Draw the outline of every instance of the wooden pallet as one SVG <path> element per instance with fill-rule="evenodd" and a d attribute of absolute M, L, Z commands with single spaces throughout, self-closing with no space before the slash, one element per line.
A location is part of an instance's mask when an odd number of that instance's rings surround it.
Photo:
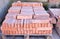
<path fill-rule="evenodd" d="M 3 35 L 2 33 L 2 39 L 6 39 L 7 36 L 12 36 L 13 38 L 11 39 L 15 39 L 16 36 L 23 36 L 24 39 L 30 39 L 30 37 L 35 36 L 33 37 L 37 37 L 37 39 L 38 39 L 38 37 L 42 36 L 47 37 L 44 39 L 52 39 L 52 35 L 34 35 L 36 34 L 32 35 L 27 35 L 29 34 L 25 35 Z"/>

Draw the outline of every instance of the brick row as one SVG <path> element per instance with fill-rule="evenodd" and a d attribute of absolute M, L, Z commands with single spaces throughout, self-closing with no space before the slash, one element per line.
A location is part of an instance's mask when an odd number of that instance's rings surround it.
<path fill-rule="evenodd" d="M 22 6 L 30 6 L 35 7 L 39 6 L 40 7 L 44 5 L 42 3 L 34 2 L 22 2 Z"/>
<path fill-rule="evenodd" d="M 34 2 L 24 2 L 18 1 L 13 3 L 12 2 L 12 6 L 27 6 L 38 7 L 36 6 L 42 7 L 44 5 L 42 3 Z"/>
<path fill-rule="evenodd" d="M 10 13 L 20 13 L 21 11 L 21 7 L 9 7 L 11 8 L 7 11 Z"/>
<path fill-rule="evenodd" d="M 21 32 L 23 31 L 17 32 L 19 31 L 11 31 L 7 30 L 2 32 L 6 35 L 18 35 L 29 34 L 33 35 L 36 34 L 40 35 L 38 34 L 43 35 L 47 35 L 52 34 L 52 30 L 42 30 L 36 31 L 32 30 Z"/>
<path fill-rule="evenodd" d="M 31 30 L 27 31 L 27 30 L 23 33 L 26 34 L 38 34 L 42 35 L 45 34 L 43 35 L 51 34 L 53 32 L 50 30 Z"/>
<path fill-rule="evenodd" d="M 40 28 L 45 27 L 51 27 L 52 29 L 51 23 L 50 25 L 49 20 L 38 20 L 34 19 L 36 20 L 25 20 L 24 23 L 24 27 L 27 28 L 37 28 L 40 27 L 38 28 L 42 27 Z M 47 22 L 44 22 L 45 21 Z"/>

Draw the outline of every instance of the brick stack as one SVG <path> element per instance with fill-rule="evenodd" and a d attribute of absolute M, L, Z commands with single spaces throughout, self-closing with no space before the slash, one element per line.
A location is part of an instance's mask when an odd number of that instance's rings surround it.
<path fill-rule="evenodd" d="M 57 20 L 55 29 L 56 29 L 59 35 L 60 35 L 60 9 L 54 8 L 56 9 L 52 9 L 51 7 L 50 11 L 52 14 Z"/>
<path fill-rule="evenodd" d="M 49 14 L 44 10 L 43 5 L 42 3 L 32 2 L 23 2 L 17 1 L 19 2 L 15 2 L 11 5 L 13 6 L 8 10 L 8 14 L 6 16 L 1 28 L 3 34 L 10 35 L 16 35 L 29 34 L 33 34 L 44 35 L 48 35 L 52 34 L 52 26 L 50 22 Z"/>

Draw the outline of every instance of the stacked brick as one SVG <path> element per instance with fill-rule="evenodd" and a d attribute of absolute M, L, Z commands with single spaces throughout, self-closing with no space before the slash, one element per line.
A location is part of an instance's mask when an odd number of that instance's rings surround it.
<path fill-rule="evenodd" d="M 55 8 L 55 9 L 50 8 L 51 15 L 52 14 L 57 20 L 55 29 L 56 29 L 59 35 L 60 35 L 60 9 Z"/>
<path fill-rule="evenodd" d="M 3 34 L 8 35 L 22 35 L 27 34 L 32 35 L 36 34 L 41 35 L 48 35 L 52 34 L 52 24 L 50 22 L 49 14 L 44 10 L 43 5 L 42 3 L 32 2 L 23 2 L 17 1 L 19 2 L 15 2 L 11 5 L 13 6 L 8 10 L 8 14 L 6 16 L 1 28 Z"/>

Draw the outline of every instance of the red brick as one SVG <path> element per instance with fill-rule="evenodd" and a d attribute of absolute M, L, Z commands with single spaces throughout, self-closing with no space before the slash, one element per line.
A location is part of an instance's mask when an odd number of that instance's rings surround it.
<path fill-rule="evenodd" d="M 11 19 L 16 19 L 17 15 L 17 14 L 12 13 L 8 13 L 5 18 L 8 19 L 13 18 Z"/>
<path fill-rule="evenodd" d="M 22 6 L 32 6 L 32 4 L 31 3 L 23 2 L 22 1 Z"/>
<path fill-rule="evenodd" d="M 34 10 L 44 10 L 44 7 L 42 7 L 36 6 L 38 7 L 33 7 Z"/>
<path fill-rule="evenodd" d="M 49 18 L 49 14 L 47 12 L 43 11 L 38 11 L 40 12 L 35 12 L 35 14 L 34 18 L 43 18 L 41 17 L 45 18 L 43 17 L 48 18 Z"/>
<path fill-rule="evenodd" d="M 32 3 L 33 5 L 33 7 L 40 6 L 40 7 L 44 5 L 42 3 L 38 3 L 36 2 L 37 3 Z"/>
<path fill-rule="evenodd" d="M 29 8 L 29 11 L 28 8 L 22 8 L 21 10 L 21 14 L 23 12 L 33 12 L 33 9 Z"/>
<path fill-rule="evenodd" d="M 8 11 L 8 13 L 20 13 L 21 9 L 21 7 L 11 7 Z"/>
<path fill-rule="evenodd" d="M 17 15 L 17 19 L 32 19 L 34 14 L 32 13 L 34 12 L 20 12 L 22 13 Z"/>

